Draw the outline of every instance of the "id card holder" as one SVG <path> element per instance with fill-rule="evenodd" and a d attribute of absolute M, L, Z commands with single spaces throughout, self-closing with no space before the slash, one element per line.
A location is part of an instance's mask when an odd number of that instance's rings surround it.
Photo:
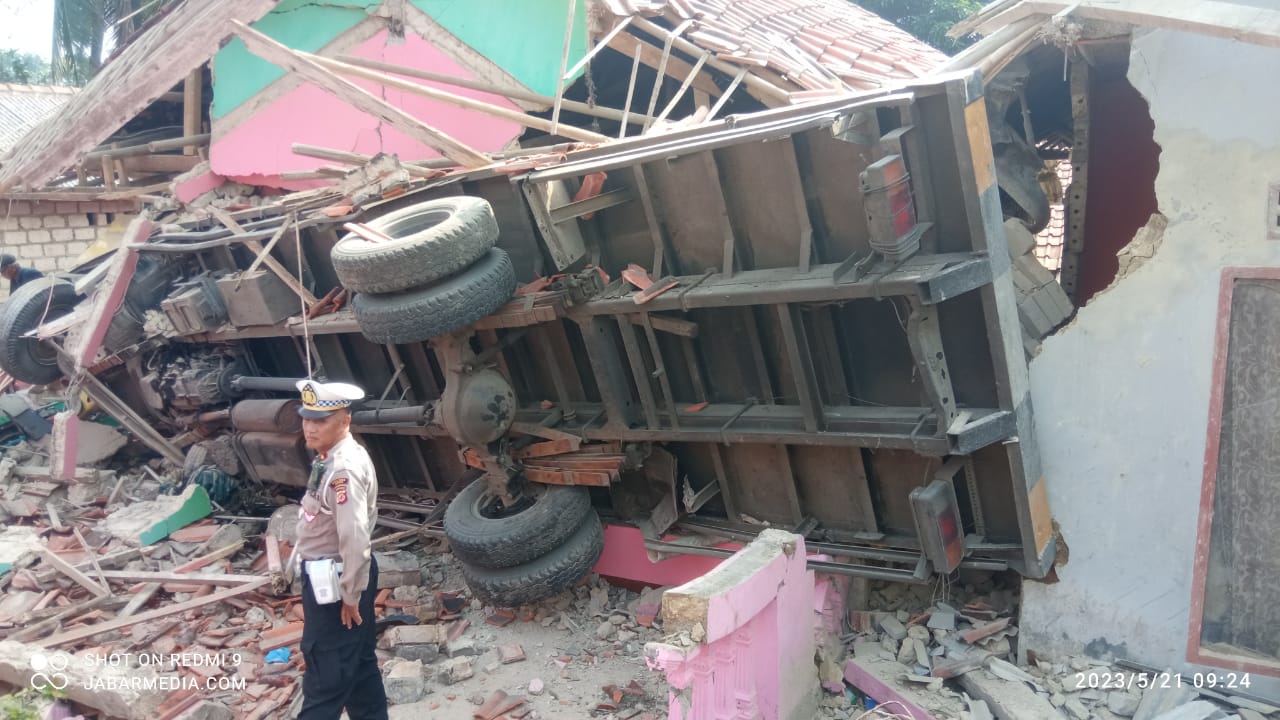
<path fill-rule="evenodd" d="M 339 572 L 333 559 L 315 561 L 307 561 L 304 566 L 308 575 L 313 594 L 318 604 L 323 605 L 332 604 L 340 600 Z"/>

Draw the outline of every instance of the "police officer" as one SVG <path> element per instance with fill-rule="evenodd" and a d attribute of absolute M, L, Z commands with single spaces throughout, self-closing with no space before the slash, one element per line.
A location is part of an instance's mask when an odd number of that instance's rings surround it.
<path fill-rule="evenodd" d="M 303 431 L 307 447 L 317 452 L 299 519 L 295 554 L 300 560 L 303 588 L 304 627 L 301 648 L 306 664 L 303 685 L 304 701 L 299 720 L 337 720 L 345 709 L 351 720 L 384 720 L 388 717 L 385 690 L 375 654 L 374 598 L 377 586 L 377 565 L 372 557 L 370 539 L 376 511 L 377 479 L 368 453 L 350 434 L 350 404 L 365 397 L 362 389 L 354 385 L 303 380 L 298 383 L 302 404 Z"/>

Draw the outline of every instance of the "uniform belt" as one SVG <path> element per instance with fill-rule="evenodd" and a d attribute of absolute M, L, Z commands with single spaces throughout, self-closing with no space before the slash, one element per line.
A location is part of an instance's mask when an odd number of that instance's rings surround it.
<path fill-rule="evenodd" d="M 336 562 L 335 560 L 334 565 L 337 572 L 341 573 L 344 567 L 342 562 Z M 303 563 L 304 567 L 309 563 L 314 562 L 318 562 L 315 560 L 304 560 Z"/>

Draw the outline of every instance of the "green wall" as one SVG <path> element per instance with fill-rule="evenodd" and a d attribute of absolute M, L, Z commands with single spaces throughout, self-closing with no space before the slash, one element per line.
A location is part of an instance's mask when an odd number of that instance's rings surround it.
<path fill-rule="evenodd" d="M 413 4 L 467 44 L 489 58 L 530 89 L 549 96 L 555 93 L 569 0 L 410 0 Z M 255 23 L 254 28 L 293 49 L 315 52 L 361 22 L 379 5 L 381 0 L 282 0 L 274 10 Z M 221 118 L 244 103 L 284 74 L 280 68 L 250 53 L 239 39 L 234 39 L 215 56 L 212 118 Z M 570 67 L 587 52 L 585 0 L 577 0 L 569 60 Z"/>

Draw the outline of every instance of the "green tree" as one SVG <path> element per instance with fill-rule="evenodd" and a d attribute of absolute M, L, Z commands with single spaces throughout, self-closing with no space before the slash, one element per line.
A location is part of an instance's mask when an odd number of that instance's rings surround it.
<path fill-rule="evenodd" d="M 54 13 L 52 55 L 52 73 L 54 81 L 83 87 L 105 61 L 104 53 L 108 48 L 123 46 L 151 18 L 177 0 L 54 0 Z"/>
<path fill-rule="evenodd" d="M 43 59 L 33 53 L 22 53 L 13 49 L 2 49 L 0 53 L 0 83 L 8 83 L 30 85 L 43 85 L 50 83 L 50 67 Z"/>
<path fill-rule="evenodd" d="M 953 39 L 946 36 L 946 32 L 959 21 L 978 11 L 984 4 L 979 0 L 851 0 L 857 4 L 879 15 L 932 46 L 950 55 L 958 52 L 976 41 L 976 37 Z"/>

